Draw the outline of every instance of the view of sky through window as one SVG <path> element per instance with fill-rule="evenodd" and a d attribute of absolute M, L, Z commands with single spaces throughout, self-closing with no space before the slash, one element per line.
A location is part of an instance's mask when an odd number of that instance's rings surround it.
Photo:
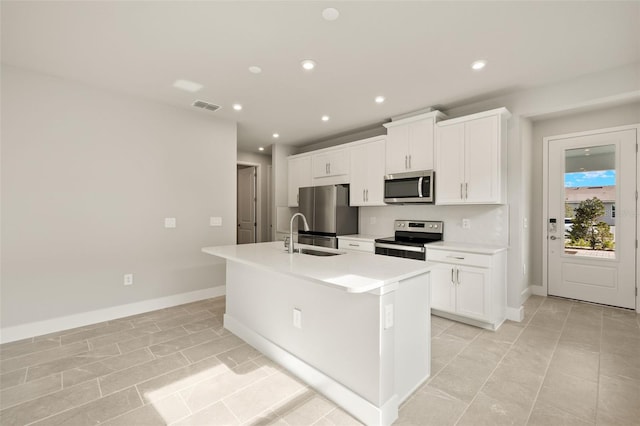
<path fill-rule="evenodd" d="M 586 187 L 611 186 L 616 184 L 616 170 L 602 170 L 600 171 L 593 171 L 581 172 L 565 173 L 565 187 L 569 188 Z"/>

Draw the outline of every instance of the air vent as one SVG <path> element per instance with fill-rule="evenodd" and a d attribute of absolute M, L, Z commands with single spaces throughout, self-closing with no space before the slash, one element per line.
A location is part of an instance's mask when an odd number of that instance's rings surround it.
<path fill-rule="evenodd" d="M 209 110 L 211 111 L 215 111 L 221 108 L 219 105 L 217 105 L 204 101 L 201 100 L 197 100 L 193 102 L 192 106 Z"/>

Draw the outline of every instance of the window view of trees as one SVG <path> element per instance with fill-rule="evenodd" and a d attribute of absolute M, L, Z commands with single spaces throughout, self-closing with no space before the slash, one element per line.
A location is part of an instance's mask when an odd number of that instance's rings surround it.
<path fill-rule="evenodd" d="M 578 206 L 574 209 L 565 204 L 565 218 L 572 218 L 570 227 L 565 227 L 566 231 L 566 235 L 569 240 L 564 246 L 584 247 L 588 247 L 594 250 L 609 250 L 614 249 L 614 238 L 609 225 L 601 220 L 602 217 L 605 213 L 605 205 L 600 199 L 594 197 L 580 202 Z"/>

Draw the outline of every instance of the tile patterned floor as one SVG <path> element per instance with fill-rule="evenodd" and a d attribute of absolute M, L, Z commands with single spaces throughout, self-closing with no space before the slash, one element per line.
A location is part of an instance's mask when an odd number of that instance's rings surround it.
<path fill-rule="evenodd" d="M 1 345 L 0 350 L 0 423 L 4 425 L 164 425 L 358 425 L 356 420 L 222 328 L 224 298 L 212 299 Z M 432 323 L 432 377 L 403 404 L 396 425 L 638 425 L 640 421 L 640 319 L 635 313 L 558 299 L 531 297 L 525 304 L 525 320 L 521 323 L 507 322 L 495 333 L 434 317 Z"/>

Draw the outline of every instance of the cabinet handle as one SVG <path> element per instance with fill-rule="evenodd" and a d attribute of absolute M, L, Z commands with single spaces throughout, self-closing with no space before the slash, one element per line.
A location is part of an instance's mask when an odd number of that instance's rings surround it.
<path fill-rule="evenodd" d="M 463 183 L 460 183 L 460 198 L 463 199 L 464 199 L 463 194 Z"/>
<path fill-rule="evenodd" d="M 460 283 L 459 274 L 459 270 L 460 269 L 456 268 L 456 281 L 459 286 Z"/>
<path fill-rule="evenodd" d="M 405 155 L 405 169 L 408 169 L 408 157 L 409 156 Z"/>
<path fill-rule="evenodd" d="M 450 255 L 448 256 L 447 257 L 447 258 L 451 258 L 460 260 L 464 260 L 465 258 L 460 256 L 456 256 Z"/>
<path fill-rule="evenodd" d="M 468 199 L 468 183 L 465 183 L 465 199 Z"/>
<path fill-rule="evenodd" d="M 411 159 L 411 155 L 408 156 L 409 160 L 409 169 L 413 168 L 412 167 L 411 162 L 412 157 Z"/>
<path fill-rule="evenodd" d="M 365 191 L 363 188 L 363 195 L 362 193 L 363 197 L 363 202 L 367 200 L 366 199 Z"/>
<path fill-rule="evenodd" d="M 330 175 L 331 171 L 331 163 L 328 163 L 328 172 Z"/>
<path fill-rule="evenodd" d="M 451 283 L 454 284 L 455 284 L 454 277 L 454 268 L 451 268 Z"/>
<path fill-rule="evenodd" d="M 368 189 L 364 190 L 366 191 L 366 200 L 368 203 Z"/>
<path fill-rule="evenodd" d="M 352 247 L 360 247 L 359 244 L 355 244 L 349 243 L 348 245 Z"/>

